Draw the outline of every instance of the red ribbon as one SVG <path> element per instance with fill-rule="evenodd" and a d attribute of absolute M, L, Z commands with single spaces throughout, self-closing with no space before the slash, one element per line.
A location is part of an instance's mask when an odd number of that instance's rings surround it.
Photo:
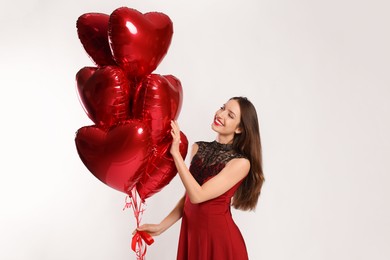
<path fill-rule="evenodd" d="M 132 238 L 131 245 L 132 250 L 136 253 L 137 260 L 144 260 L 146 255 L 147 247 L 145 243 L 150 246 L 154 241 L 153 237 L 148 233 L 144 231 L 138 231 L 134 234 Z M 129 195 L 125 201 L 125 205 L 123 209 L 124 210 L 128 208 L 132 208 L 136 221 L 137 227 L 140 227 L 141 218 L 144 211 L 144 202 L 141 201 L 139 196 L 136 190 L 135 185 L 131 190 Z"/>
<path fill-rule="evenodd" d="M 149 234 L 147 232 L 141 231 L 136 231 L 136 232 L 132 238 L 132 240 L 131 247 L 134 252 L 136 252 L 136 247 L 137 243 L 142 243 L 141 238 L 147 245 L 151 245 L 154 241 L 153 237 Z"/>

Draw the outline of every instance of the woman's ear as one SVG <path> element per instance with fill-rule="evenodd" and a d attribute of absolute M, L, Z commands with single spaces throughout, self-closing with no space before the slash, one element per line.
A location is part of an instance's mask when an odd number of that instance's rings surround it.
<path fill-rule="evenodd" d="M 242 132 L 240 127 L 237 127 L 235 131 L 235 134 L 241 134 Z"/>

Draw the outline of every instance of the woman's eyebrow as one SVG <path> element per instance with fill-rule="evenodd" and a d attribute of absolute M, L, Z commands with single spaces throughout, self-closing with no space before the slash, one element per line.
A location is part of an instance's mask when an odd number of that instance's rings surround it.
<path fill-rule="evenodd" d="M 235 116 L 237 115 L 231 110 L 229 108 L 228 111 L 234 115 Z"/>

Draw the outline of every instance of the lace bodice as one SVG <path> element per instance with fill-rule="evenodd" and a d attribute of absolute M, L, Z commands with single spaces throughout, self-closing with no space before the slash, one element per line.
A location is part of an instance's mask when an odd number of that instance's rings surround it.
<path fill-rule="evenodd" d="M 222 144 L 214 141 L 212 142 L 195 142 L 198 146 L 198 150 L 192 159 L 191 164 L 189 169 L 192 174 L 198 183 L 201 185 L 208 179 L 218 174 L 225 166 L 231 159 L 238 158 L 246 158 L 245 156 L 236 152 L 233 148 L 231 144 Z"/>

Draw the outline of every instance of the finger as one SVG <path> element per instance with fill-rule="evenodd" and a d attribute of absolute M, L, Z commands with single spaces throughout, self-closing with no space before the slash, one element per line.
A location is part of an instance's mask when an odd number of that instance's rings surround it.
<path fill-rule="evenodd" d="M 177 131 L 181 130 L 180 129 L 180 127 L 177 121 L 174 121 L 176 126 Z"/>
<path fill-rule="evenodd" d="M 177 128 L 174 122 L 172 121 L 171 125 L 171 129 L 173 133 L 176 133 L 177 129 Z"/>
<path fill-rule="evenodd" d="M 171 133 L 177 135 L 178 135 L 179 131 L 180 131 L 176 124 L 172 121 L 171 124 Z"/>
<path fill-rule="evenodd" d="M 143 231 L 148 229 L 148 224 L 144 224 L 136 228 L 136 231 Z"/>
<path fill-rule="evenodd" d="M 137 229 L 135 230 L 142 231 L 144 230 L 147 229 L 147 226 L 145 225 L 144 225 L 137 227 Z"/>
<path fill-rule="evenodd" d="M 171 120 L 171 124 L 172 128 L 179 129 L 179 125 L 177 121 L 173 120 Z"/>

